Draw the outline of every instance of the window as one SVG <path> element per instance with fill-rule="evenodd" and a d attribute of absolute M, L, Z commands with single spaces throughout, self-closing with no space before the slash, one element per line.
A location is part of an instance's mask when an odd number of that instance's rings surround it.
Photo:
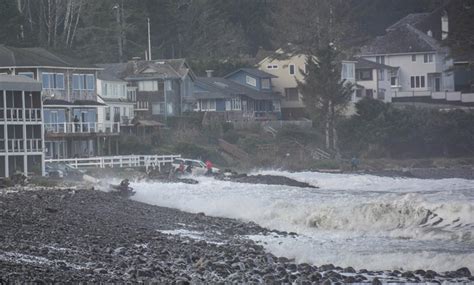
<path fill-rule="evenodd" d="M 354 64 L 350 63 L 343 63 L 342 66 L 342 78 L 345 79 L 354 79 Z"/>
<path fill-rule="evenodd" d="M 32 72 L 18 72 L 18 75 L 24 76 L 34 79 L 34 73 Z"/>
<path fill-rule="evenodd" d="M 270 79 L 262 79 L 261 82 L 261 88 L 264 89 L 270 89 Z"/>
<path fill-rule="evenodd" d="M 363 69 L 361 70 L 357 70 L 356 72 L 357 80 L 360 81 L 368 81 L 373 80 L 372 70 L 370 69 Z"/>
<path fill-rule="evenodd" d="M 385 95 L 386 89 L 378 89 L 377 99 L 382 100 L 386 99 L 385 98 Z"/>
<path fill-rule="evenodd" d="M 392 76 L 391 79 L 391 86 L 397 86 L 397 77 L 396 76 Z"/>
<path fill-rule="evenodd" d="M 153 81 L 150 80 L 146 81 L 139 81 L 138 84 L 138 90 L 141 91 L 159 91 L 158 84 L 158 82 L 157 81 Z"/>
<path fill-rule="evenodd" d="M 42 73 L 42 77 L 43 87 L 45 89 L 64 89 L 64 74 L 60 73 Z"/>
<path fill-rule="evenodd" d="M 241 110 L 241 102 L 240 98 L 235 98 L 231 99 L 230 104 L 231 102 L 231 110 Z"/>
<path fill-rule="evenodd" d="M 424 54 L 424 63 L 429 63 L 433 62 L 433 54 Z"/>
<path fill-rule="evenodd" d="M 103 95 L 106 96 L 108 95 L 108 84 L 106 83 L 104 83 L 103 88 Z"/>
<path fill-rule="evenodd" d="M 385 64 L 385 56 L 376 56 L 376 62 L 380 64 Z"/>
<path fill-rule="evenodd" d="M 256 87 L 257 85 L 256 79 L 252 77 L 247 75 L 246 78 L 246 83 L 249 85 Z"/>
<path fill-rule="evenodd" d="M 366 97 L 373 98 L 374 98 L 373 95 L 374 92 L 373 91 L 375 90 L 371 89 L 366 89 L 366 95 L 365 93 Z"/>
<path fill-rule="evenodd" d="M 214 100 L 201 100 L 201 110 L 204 111 L 215 111 L 216 109 L 216 101 Z"/>
<path fill-rule="evenodd" d="M 417 57 L 414 53 L 414 56 L 413 54 L 411 58 L 412 62 L 416 62 Z"/>
<path fill-rule="evenodd" d="M 378 72 L 378 81 L 385 81 L 385 70 L 383 69 L 379 69 Z"/>
<path fill-rule="evenodd" d="M 110 121 L 111 109 L 111 107 L 106 107 L 105 110 L 105 120 Z"/>
<path fill-rule="evenodd" d="M 289 73 L 290 75 L 294 75 L 295 73 L 295 65 L 294 64 L 290 64 L 289 67 Z"/>
<path fill-rule="evenodd" d="M 268 66 L 267 64 L 267 69 L 278 69 L 278 65 L 273 64 L 269 64 Z"/>
<path fill-rule="evenodd" d="M 425 76 L 411 76 L 410 80 L 411 86 L 411 88 L 425 88 Z"/>
<path fill-rule="evenodd" d="M 362 89 L 357 89 L 356 92 L 356 97 L 361 98 L 362 96 Z"/>
<path fill-rule="evenodd" d="M 285 96 L 286 100 L 291 101 L 297 101 L 299 100 L 298 89 L 296 88 L 285 88 Z"/>
<path fill-rule="evenodd" d="M 95 88 L 95 76 L 92 74 L 73 74 L 73 90 L 94 90 Z"/>

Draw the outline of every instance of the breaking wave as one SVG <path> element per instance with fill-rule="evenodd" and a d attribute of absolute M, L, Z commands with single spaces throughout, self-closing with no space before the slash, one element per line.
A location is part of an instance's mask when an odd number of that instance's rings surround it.
<path fill-rule="evenodd" d="M 474 261 L 474 188 L 472 181 L 460 179 L 428 180 L 379 177 L 367 175 L 343 175 L 306 172 L 300 173 L 292 173 L 277 171 L 266 171 L 258 173 L 288 176 L 297 180 L 319 186 L 319 189 L 312 189 L 273 185 L 242 184 L 216 180 L 204 177 L 198 178 L 200 183 L 196 185 L 151 183 L 138 183 L 134 186 L 137 191 L 136 200 L 191 212 L 203 212 L 208 215 L 240 219 L 246 221 L 253 221 L 267 228 L 298 233 L 301 237 L 297 240 L 298 246 L 287 246 L 297 241 L 285 241 L 280 237 L 272 241 L 267 237 L 262 237 L 270 251 L 302 260 L 310 253 L 321 258 L 310 258 L 311 262 L 338 262 L 356 266 L 360 260 L 370 260 L 370 257 L 391 256 L 395 253 L 414 257 L 403 266 L 417 268 L 425 256 L 439 256 L 435 270 L 450 270 L 443 260 L 448 256 L 452 264 L 463 264 L 467 261 Z M 395 269 L 400 256 L 384 263 Z M 336 253 L 344 247 L 346 259 L 350 256 L 355 257 L 345 261 Z M 381 264 L 375 260 L 364 267 L 372 265 L 375 269 Z"/>

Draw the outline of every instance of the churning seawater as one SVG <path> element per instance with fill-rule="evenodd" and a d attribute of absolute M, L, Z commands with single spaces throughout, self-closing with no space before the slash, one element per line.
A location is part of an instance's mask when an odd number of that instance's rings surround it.
<path fill-rule="evenodd" d="M 245 184 L 222 181 L 200 176 L 198 185 L 154 183 L 135 183 L 136 195 L 134 199 L 145 203 L 174 208 L 193 213 L 203 212 L 208 215 L 252 221 L 266 228 L 298 233 L 298 237 L 272 235 L 248 236 L 262 244 L 275 255 L 295 258 L 297 262 L 308 262 L 318 265 L 330 263 L 340 266 L 349 266 L 371 270 L 400 269 L 408 270 L 429 269 L 440 271 L 454 270 L 465 266 L 474 272 L 474 181 L 459 179 L 430 180 L 380 177 L 368 175 L 344 174 L 330 174 L 310 172 L 293 173 L 278 171 L 260 171 L 259 174 L 282 175 L 320 187 L 316 189 L 266 185 Z"/>

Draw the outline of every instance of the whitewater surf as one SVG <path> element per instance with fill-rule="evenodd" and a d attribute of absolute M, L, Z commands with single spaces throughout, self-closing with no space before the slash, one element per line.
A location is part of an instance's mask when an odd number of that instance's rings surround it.
<path fill-rule="evenodd" d="M 277 256 L 293 257 L 298 262 L 309 262 L 317 265 L 331 263 L 341 266 L 349 266 L 371 270 L 388 270 L 401 269 L 405 270 L 428 269 L 447 272 L 464 266 L 474 271 L 474 186 L 471 180 L 456 179 L 429 180 L 381 177 L 366 175 L 344 174 L 331 174 L 308 172 L 293 173 L 278 171 L 261 171 L 256 174 L 281 175 L 319 187 L 319 189 L 301 188 L 277 185 L 245 184 L 216 180 L 206 177 L 198 177 L 199 184 L 133 183 L 137 192 L 133 199 L 150 204 L 174 208 L 193 213 L 203 212 L 208 215 L 252 221 L 266 228 L 295 233 L 299 236 L 253 235 L 248 237 L 260 243 Z"/>

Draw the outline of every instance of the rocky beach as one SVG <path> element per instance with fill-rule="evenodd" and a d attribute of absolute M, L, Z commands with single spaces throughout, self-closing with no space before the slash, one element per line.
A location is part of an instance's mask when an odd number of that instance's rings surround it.
<path fill-rule="evenodd" d="M 370 282 L 374 283 L 387 282 L 473 282 L 474 278 L 467 268 L 446 272 L 435 272 L 430 270 L 402 271 L 395 270 L 371 271 L 349 267 L 342 268 L 332 264 L 320 264 L 296 263 L 291 259 L 276 256 L 264 250 L 263 246 L 247 238 L 248 235 L 270 235 L 294 238 L 296 234 L 262 228 L 256 224 L 225 218 L 209 217 L 202 213 L 192 214 L 173 209 L 155 206 L 119 197 L 98 190 L 49 189 L 35 190 L 8 189 L 0 191 L 0 283 L 25 282 L 47 283 L 80 281 L 89 282 L 136 282 L 140 281 L 181 284 L 218 283 L 292 283 L 301 284 Z"/>

